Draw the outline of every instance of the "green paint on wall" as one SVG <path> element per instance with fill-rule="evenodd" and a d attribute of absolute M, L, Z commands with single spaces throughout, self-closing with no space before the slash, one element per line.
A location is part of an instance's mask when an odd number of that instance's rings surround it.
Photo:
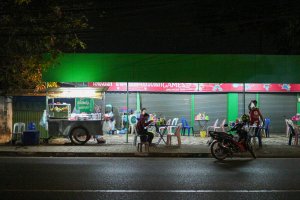
<path fill-rule="evenodd" d="M 256 94 L 257 107 L 260 107 L 260 102 L 259 93 L 256 93 Z M 246 106 L 247 106 L 247 105 L 246 104 Z"/>
<path fill-rule="evenodd" d="M 227 120 L 228 122 L 235 121 L 238 117 L 238 93 L 228 93 L 228 109 L 227 107 L 228 111 L 228 120 Z"/>
<path fill-rule="evenodd" d="M 190 54 L 107 54 L 85 53 L 71 53 L 61 55 L 55 65 L 43 73 L 43 80 L 47 82 L 55 81 L 60 82 L 94 82 L 98 81 L 115 82 L 190 82 L 198 83 L 200 81 L 204 83 L 266 83 L 299 83 L 300 66 L 300 56 L 294 55 L 230 55 Z M 148 71 L 150 70 L 155 72 L 155 76 Z M 251 67 L 251 73 L 248 72 Z"/>

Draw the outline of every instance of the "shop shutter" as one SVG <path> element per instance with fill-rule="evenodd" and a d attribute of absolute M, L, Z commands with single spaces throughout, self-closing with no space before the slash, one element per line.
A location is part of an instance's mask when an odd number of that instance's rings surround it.
<path fill-rule="evenodd" d="M 275 133 L 285 133 L 286 129 L 285 121 L 283 121 L 287 118 L 290 118 L 297 113 L 297 98 L 296 94 L 260 94 L 260 109 L 262 113 L 262 115 L 266 118 L 270 118 L 271 120 L 270 130 L 270 134 Z"/>
<path fill-rule="evenodd" d="M 212 123 L 214 123 L 216 119 L 219 119 L 219 124 L 225 119 L 227 118 L 227 94 L 199 94 L 195 95 L 195 115 L 196 115 L 201 112 L 202 113 L 204 112 L 209 116 L 210 120 L 208 123 L 209 126 L 214 124 Z M 199 124 L 195 122 L 195 129 L 199 131 Z"/>
<path fill-rule="evenodd" d="M 190 118 L 191 99 L 191 95 L 185 94 L 168 94 L 142 93 L 141 96 L 141 102 L 143 107 L 147 108 L 148 112 L 150 113 L 154 113 L 158 116 L 164 117 L 167 119 L 180 118 L 185 117 L 189 124 L 191 123 Z"/>
<path fill-rule="evenodd" d="M 248 114 L 249 114 L 249 110 L 248 107 L 249 103 L 253 100 L 256 100 L 256 93 L 246 93 L 245 96 L 245 113 Z M 241 117 L 244 113 L 243 104 L 244 106 L 243 93 L 239 93 L 239 116 L 237 117 Z"/>
<path fill-rule="evenodd" d="M 119 109 L 119 111 L 127 106 L 127 97 L 126 93 L 119 93 L 107 92 L 105 95 L 105 105 L 110 104 L 115 107 Z M 136 93 L 130 93 L 129 96 L 129 109 L 133 109 L 135 112 L 136 108 Z"/>
<path fill-rule="evenodd" d="M 127 103 L 127 94 L 125 93 L 120 93 L 109 92 L 105 93 L 105 104 L 111 104 L 114 108 L 114 115 L 116 122 L 116 127 L 117 129 L 121 129 L 122 127 L 122 109 L 124 109 L 124 107 L 126 111 Z M 134 112 L 136 109 L 136 98 L 137 94 L 135 93 L 129 93 L 129 100 L 128 105 L 129 103 L 129 109 L 132 109 Z"/>

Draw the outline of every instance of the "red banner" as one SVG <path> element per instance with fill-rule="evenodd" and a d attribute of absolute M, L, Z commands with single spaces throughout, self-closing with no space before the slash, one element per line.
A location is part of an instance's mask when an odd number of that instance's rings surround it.
<path fill-rule="evenodd" d="M 132 91 L 147 92 L 197 92 L 198 90 L 198 84 L 196 83 L 129 83 L 128 90 L 134 92 Z M 121 82 L 93 82 L 88 84 L 89 87 L 96 87 L 109 86 L 108 92 L 109 91 L 127 91 L 127 83 Z"/>
<path fill-rule="evenodd" d="M 199 88 L 198 92 L 242 92 L 243 90 L 243 84 L 235 84 L 225 83 L 221 84 L 207 83 L 199 83 Z"/>
<path fill-rule="evenodd" d="M 246 91 L 249 92 L 299 92 L 300 90 L 300 84 L 246 84 Z"/>
<path fill-rule="evenodd" d="M 200 93 L 221 92 L 219 93 L 226 92 L 243 92 L 244 88 L 243 89 L 243 84 L 237 83 L 219 83 L 221 84 L 215 83 L 129 83 L 129 91 L 134 92 L 162 92 L 191 93 Z M 300 92 L 300 84 L 245 84 L 245 91 L 248 92 Z M 87 84 L 90 87 L 101 87 L 105 86 L 109 87 L 108 91 L 127 91 L 127 83 L 121 82 L 91 82 Z"/>

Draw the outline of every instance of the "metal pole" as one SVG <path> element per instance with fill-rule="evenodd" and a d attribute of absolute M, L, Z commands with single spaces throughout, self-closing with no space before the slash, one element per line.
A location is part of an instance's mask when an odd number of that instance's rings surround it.
<path fill-rule="evenodd" d="M 46 121 L 47 125 L 45 126 L 48 126 L 49 112 L 49 105 L 47 104 L 49 104 L 48 89 L 48 82 L 44 83 L 46 84 L 46 119 L 47 123 Z M 46 138 L 49 138 L 49 126 L 47 131 L 46 129 Z"/>
<path fill-rule="evenodd" d="M 246 112 L 246 98 L 245 87 L 245 83 L 243 83 L 243 109 L 244 115 Z"/>
<path fill-rule="evenodd" d="M 127 117 L 127 122 L 126 126 L 127 130 L 126 135 L 126 143 L 128 143 L 128 138 L 129 124 L 129 85 L 127 81 L 127 91 L 126 95 L 127 101 L 126 100 L 127 106 L 126 104 L 127 110 L 127 116 L 126 119 Z"/>

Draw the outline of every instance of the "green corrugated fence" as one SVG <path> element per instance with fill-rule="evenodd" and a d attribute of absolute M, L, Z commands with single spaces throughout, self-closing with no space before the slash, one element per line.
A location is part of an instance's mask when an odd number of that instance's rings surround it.
<path fill-rule="evenodd" d="M 14 110 L 13 115 L 13 123 L 20 122 L 24 122 L 26 125 L 26 130 L 29 122 L 34 122 L 36 125 L 37 130 L 41 131 L 40 132 L 40 137 L 43 138 L 47 138 L 48 136 L 48 134 L 44 127 L 40 126 L 40 124 L 39 123 L 43 113 L 43 111 L 28 111 L 24 110 L 22 111 Z"/>

